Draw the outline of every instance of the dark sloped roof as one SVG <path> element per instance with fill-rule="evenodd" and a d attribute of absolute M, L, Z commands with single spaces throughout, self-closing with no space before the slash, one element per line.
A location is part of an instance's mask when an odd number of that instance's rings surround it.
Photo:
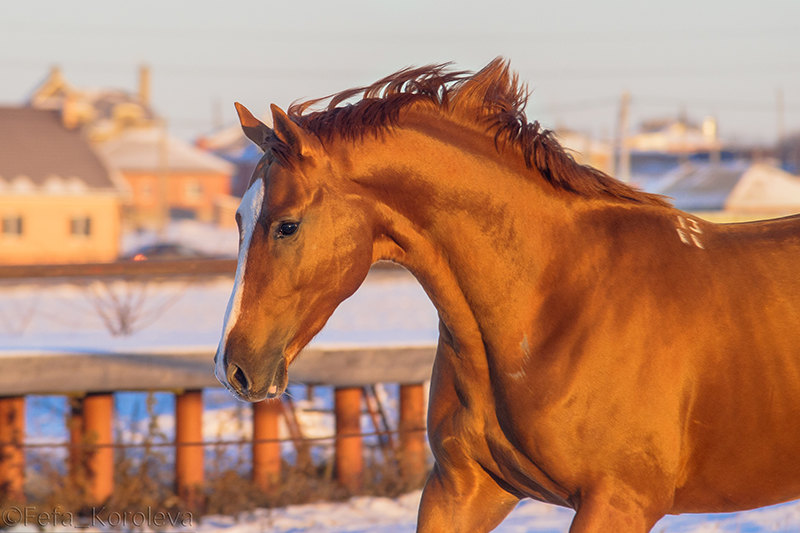
<path fill-rule="evenodd" d="M 11 107 L 0 107 L 0 179 L 8 184 L 21 177 L 25 177 L 37 187 L 54 178 L 66 180 L 79 180 L 91 189 L 119 190 L 111 172 L 78 130 L 69 130 L 63 126 L 58 111 Z"/>

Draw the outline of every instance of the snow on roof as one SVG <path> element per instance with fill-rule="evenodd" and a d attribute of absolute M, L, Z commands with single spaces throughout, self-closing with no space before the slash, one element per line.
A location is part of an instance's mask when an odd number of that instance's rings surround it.
<path fill-rule="evenodd" d="M 773 166 L 761 163 L 753 165 L 747 170 L 729 195 L 725 203 L 725 209 L 729 211 L 786 214 L 800 212 L 800 178 Z"/>
<path fill-rule="evenodd" d="M 198 143 L 202 145 L 205 149 L 234 158 L 240 157 L 241 151 L 253 144 L 250 140 L 246 138 L 239 123 L 236 124 L 223 127 L 202 136 L 198 139 Z M 259 119 L 265 124 L 271 127 L 272 121 L 271 115 L 267 114 Z"/>
<path fill-rule="evenodd" d="M 235 166 L 219 157 L 204 151 L 186 142 L 166 134 L 163 129 L 155 127 L 129 129 L 104 142 L 98 144 L 98 149 L 116 169 L 125 170 L 156 171 L 165 167 L 171 171 L 194 171 L 233 174 Z"/>

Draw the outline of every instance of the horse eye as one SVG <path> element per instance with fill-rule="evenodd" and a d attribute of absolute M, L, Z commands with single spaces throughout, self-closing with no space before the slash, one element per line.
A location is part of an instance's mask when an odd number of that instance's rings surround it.
<path fill-rule="evenodd" d="M 297 230 L 300 224 L 296 222 L 283 222 L 278 226 L 276 234 L 276 238 L 284 238 L 293 235 Z"/>

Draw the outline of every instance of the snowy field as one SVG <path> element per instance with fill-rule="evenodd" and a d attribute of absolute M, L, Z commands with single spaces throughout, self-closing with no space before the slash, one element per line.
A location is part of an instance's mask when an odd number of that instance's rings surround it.
<path fill-rule="evenodd" d="M 236 516 L 207 516 L 199 521 L 194 520 L 191 527 L 170 529 L 177 533 L 269 533 L 411 533 L 415 531 L 415 519 L 421 492 L 417 491 L 395 499 L 368 497 L 358 497 L 342 503 L 320 503 L 272 509 L 261 509 Z M 716 515 L 687 515 L 664 517 L 651 531 L 659 533 L 797 533 L 800 529 L 800 502 L 743 513 Z M 520 503 L 495 531 L 502 533 L 561 533 L 567 531 L 573 515 L 572 511 L 527 500 Z M 50 531 L 113 532 L 119 529 L 98 527 L 82 528 L 62 528 Z M 18 533 L 39 531 L 35 528 L 18 526 L 9 530 Z"/>
<path fill-rule="evenodd" d="M 396 499 L 359 497 L 344 503 L 313 504 L 269 510 L 261 510 L 240 516 L 238 522 L 232 517 L 206 517 L 199 525 L 197 532 L 250 533 L 274 532 L 361 533 L 412 533 L 415 529 L 416 514 L 420 493 L 415 492 Z M 750 512 L 719 515 L 686 515 L 665 517 L 651 530 L 656 533 L 760 533 L 764 532 L 793 533 L 800 531 L 800 503 L 793 503 Z M 495 531 L 502 533 L 566 533 L 574 513 L 569 510 L 527 500 L 520 503 Z"/>
<path fill-rule="evenodd" d="M 216 347 L 232 281 L 224 279 L 200 284 L 170 283 L 139 285 L 96 282 L 85 286 L 20 284 L 0 286 L 0 356 L 22 351 L 31 354 L 65 350 L 124 352 L 175 347 L 208 349 L 210 359 Z M 314 343 L 321 346 L 351 344 L 387 345 L 399 342 L 409 345 L 434 345 L 438 334 L 436 312 L 414 279 L 376 274 L 336 312 Z M 207 516 L 193 527 L 203 533 L 309 532 L 360 532 L 397 533 L 414 531 L 419 491 L 396 499 L 361 497 L 342 503 L 321 503 L 258 511 L 238 516 Z M 765 509 L 725 515 L 687 515 L 665 518 L 655 526 L 655 532 L 682 533 L 729 532 L 733 533 L 800 532 L 800 502 Z M 204 436 L 209 439 L 250 437 L 252 429 L 248 418 L 240 416 L 243 408 L 222 390 L 208 390 L 205 395 Z M 531 501 L 522 502 L 496 531 L 537 533 L 566 531 L 573 512 Z M 31 397 L 27 409 L 28 442 L 38 442 L 65 439 L 63 398 Z M 140 438 L 148 423 L 141 393 L 124 393 L 116 396 L 117 436 L 131 443 Z M 332 394 L 323 387 L 311 402 L 298 395 L 301 423 L 307 436 L 327 436 L 333 434 L 333 419 L 325 411 L 331 408 Z M 173 439 L 173 396 L 165 393 L 157 395 L 155 406 L 158 428 L 165 442 Z M 120 302 L 129 302 L 131 334 L 122 336 L 111 333 L 107 314 L 120 314 Z M 395 417 L 396 391 L 389 385 L 379 388 L 391 417 Z M 128 246 L 134 247 L 147 242 L 144 236 Z M 230 243 L 230 239 L 222 235 L 218 242 Z M 366 416 L 361 427 L 371 429 Z M 36 531 L 19 527 L 14 531 Z M 230 250 L 208 249 L 211 253 Z"/>

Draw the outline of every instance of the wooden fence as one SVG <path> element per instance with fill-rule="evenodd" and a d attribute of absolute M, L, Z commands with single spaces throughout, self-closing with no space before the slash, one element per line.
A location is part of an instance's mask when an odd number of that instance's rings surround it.
<path fill-rule="evenodd" d="M 203 436 L 203 393 L 201 389 L 184 390 L 175 394 L 175 440 L 167 445 L 175 449 L 174 475 L 176 493 L 193 508 L 200 499 L 199 490 L 205 479 L 204 448 L 224 444 L 250 444 L 252 453 L 251 479 L 260 488 L 268 492 L 281 477 L 281 442 L 290 441 L 297 446 L 306 446 L 313 441 L 334 440 L 334 468 L 336 481 L 351 491 L 360 489 L 364 473 L 363 438 L 369 436 L 386 436 L 393 433 L 399 435 L 398 460 L 401 475 L 407 479 L 418 479 L 425 474 L 427 455 L 424 430 L 424 389 L 422 384 L 401 384 L 397 430 L 378 425 L 375 432 L 364 433 L 359 422 L 365 409 L 372 416 L 377 415 L 364 399 L 371 397 L 362 386 L 336 387 L 334 391 L 335 434 L 325 437 L 307 438 L 297 431 L 297 422 L 290 407 L 282 400 L 261 401 L 252 405 L 253 437 L 244 441 L 204 441 Z M 92 392 L 71 399 L 67 425 L 69 436 L 68 442 L 31 444 L 25 442 L 25 396 L 0 396 L 0 500 L 21 502 L 25 500 L 24 489 L 26 465 L 25 452 L 29 448 L 63 447 L 68 449 L 67 463 L 69 472 L 82 472 L 87 476 L 92 499 L 98 504 L 107 500 L 114 491 L 114 457 L 115 449 L 145 445 L 114 442 L 112 429 L 114 425 L 113 392 Z M 290 429 L 290 438 L 280 438 L 278 432 L 282 416 Z"/>
<path fill-rule="evenodd" d="M 175 483 L 177 493 L 190 503 L 205 478 L 204 446 L 219 444 L 202 441 L 203 388 L 216 386 L 211 351 L 162 350 L 137 353 L 24 352 L 0 354 L 3 370 L 0 374 L 0 492 L 10 501 L 24 501 L 25 449 L 47 445 L 26 443 L 25 410 L 27 394 L 64 394 L 71 398 L 68 424 L 69 442 L 56 444 L 67 448 L 69 469 L 85 468 L 89 476 L 91 497 L 99 504 L 106 500 L 114 490 L 113 470 L 115 449 L 135 445 L 113 442 L 114 391 L 170 390 L 175 394 L 175 440 L 168 445 L 175 447 Z M 375 398 L 364 394 L 365 387 L 378 382 L 400 384 L 398 427 L 394 430 L 384 426 L 379 433 L 385 438 L 396 433 L 401 473 L 410 478 L 423 476 L 426 466 L 425 420 L 423 382 L 429 378 L 435 346 L 349 348 L 345 350 L 307 349 L 292 367 L 293 379 L 310 384 L 334 386 L 335 434 L 326 438 L 335 441 L 335 478 L 345 487 L 357 491 L 363 476 L 363 437 L 360 421 L 364 407 L 375 422 L 379 418 L 374 405 Z M 0 280 L 60 278 L 80 283 L 89 278 L 140 278 L 211 277 L 233 275 L 236 261 L 224 260 L 156 262 L 123 262 L 115 264 L 0 266 Z M 295 443 L 309 441 L 299 434 L 285 402 L 274 400 L 252 404 L 253 436 L 248 442 L 252 450 L 252 481 L 267 491 L 280 477 L 282 440 L 278 436 L 279 419 L 286 416 Z"/>
<path fill-rule="evenodd" d="M 113 470 L 115 450 L 136 445 L 113 442 L 114 392 L 165 390 L 175 393 L 175 441 L 175 484 L 177 493 L 190 503 L 205 478 L 204 447 L 221 443 L 203 442 L 203 388 L 219 386 L 213 376 L 213 352 L 177 348 L 124 353 L 83 353 L 78 350 L 7 353 L 0 348 L 0 464 L 0 495 L 11 501 L 24 501 L 25 450 L 33 447 L 66 446 L 69 471 L 84 469 L 89 476 L 91 496 L 100 504 L 114 492 Z M 303 383 L 334 386 L 335 434 L 326 438 L 334 441 L 335 478 L 345 487 L 357 491 L 363 476 L 363 432 L 359 423 L 365 406 L 381 436 L 397 448 L 402 475 L 411 478 L 422 476 L 426 467 L 425 421 L 423 383 L 428 379 L 435 350 L 432 346 L 355 347 L 345 350 L 310 348 L 292 365 L 292 378 Z M 159 280 L 232 276 L 236 267 L 236 260 L 176 260 L 93 264 L 0 266 L 0 279 L 12 284 L 20 280 L 57 279 L 79 284 L 94 279 L 136 279 Z M 252 481 L 266 491 L 281 477 L 281 439 L 277 436 L 280 419 L 285 417 L 294 443 L 299 446 L 310 440 L 303 437 L 285 401 L 275 400 L 252 404 L 253 436 L 248 441 L 252 450 Z M 26 443 L 25 408 L 27 394 L 60 394 L 69 396 L 68 442 L 52 444 Z M 375 395 L 364 394 L 369 385 L 380 382 L 400 384 L 398 427 L 393 430 L 380 424 Z M 380 264 L 376 269 L 396 275 L 409 275 L 402 270 Z M 393 432 L 398 438 L 396 443 L 390 439 Z"/>

